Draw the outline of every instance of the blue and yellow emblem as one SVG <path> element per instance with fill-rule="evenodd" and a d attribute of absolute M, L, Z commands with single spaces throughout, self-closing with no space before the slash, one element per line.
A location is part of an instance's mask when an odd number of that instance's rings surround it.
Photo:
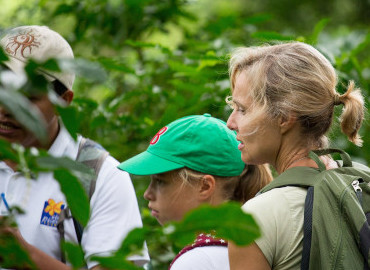
<path fill-rule="evenodd" d="M 49 201 L 45 201 L 45 204 L 42 213 L 40 224 L 53 227 L 56 227 L 59 219 L 59 216 L 61 212 L 64 208 L 65 206 L 62 201 L 61 201 L 57 203 L 52 199 L 47 200 Z"/>

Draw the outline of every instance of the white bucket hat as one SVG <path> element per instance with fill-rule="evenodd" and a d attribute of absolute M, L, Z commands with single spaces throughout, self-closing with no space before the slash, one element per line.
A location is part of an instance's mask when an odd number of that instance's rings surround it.
<path fill-rule="evenodd" d="M 61 35 L 45 26 L 39 26 L 34 25 L 30 26 L 22 26 L 9 30 L 1 40 L 0 43 L 6 53 L 9 57 L 9 61 L 3 63 L 16 73 L 23 73 L 24 66 L 26 65 L 27 59 L 31 58 L 39 62 L 43 62 L 49 59 L 73 59 L 74 57 L 73 52 L 69 44 Z M 72 90 L 73 83 L 76 75 L 72 72 L 62 72 L 60 73 L 48 71 L 40 71 L 50 81 L 58 80 L 70 90 Z"/>

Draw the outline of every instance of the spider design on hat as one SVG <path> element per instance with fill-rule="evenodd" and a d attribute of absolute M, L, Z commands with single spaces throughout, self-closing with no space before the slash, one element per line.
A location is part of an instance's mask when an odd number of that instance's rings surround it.
<path fill-rule="evenodd" d="M 10 54 L 14 56 L 16 55 L 19 49 L 20 49 L 20 53 L 23 58 L 25 58 L 25 57 L 24 53 L 27 48 L 31 54 L 33 46 L 34 47 L 39 47 L 40 43 L 35 40 L 35 35 L 31 34 L 32 30 L 28 32 L 20 33 L 20 34 L 13 36 L 9 37 L 9 42 L 6 47 L 6 51 Z"/>

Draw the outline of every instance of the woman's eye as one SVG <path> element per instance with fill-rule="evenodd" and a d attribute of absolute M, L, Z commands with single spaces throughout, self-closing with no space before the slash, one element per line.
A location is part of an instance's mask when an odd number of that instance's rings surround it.
<path fill-rule="evenodd" d="M 238 107 L 237 110 L 239 112 L 244 114 L 244 113 L 247 111 L 243 108 Z"/>

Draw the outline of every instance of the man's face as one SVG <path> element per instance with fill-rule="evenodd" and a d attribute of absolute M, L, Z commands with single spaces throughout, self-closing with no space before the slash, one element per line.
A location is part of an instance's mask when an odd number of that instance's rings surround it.
<path fill-rule="evenodd" d="M 26 147 L 49 148 L 57 135 L 59 130 L 58 118 L 55 112 L 55 107 L 50 101 L 46 93 L 41 95 L 29 97 L 30 102 L 39 110 L 44 119 L 46 126 L 48 136 L 48 140 L 46 144 L 41 144 L 35 136 L 29 131 L 25 128 L 8 112 L 4 108 L 0 106 L 0 138 L 12 143 L 18 143 Z"/>

